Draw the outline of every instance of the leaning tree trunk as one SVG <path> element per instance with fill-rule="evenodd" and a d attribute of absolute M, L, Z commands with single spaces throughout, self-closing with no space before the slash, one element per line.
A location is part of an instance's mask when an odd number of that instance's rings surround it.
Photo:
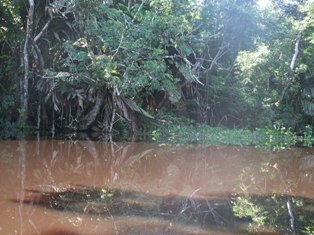
<path fill-rule="evenodd" d="M 99 112 L 100 111 L 103 100 L 103 93 L 102 95 L 101 91 L 98 91 L 96 96 L 96 100 L 95 104 L 91 110 L 82 118 L 81 117 L 80 122 L 78 128 L 78 129 L 82 131 L 86 131 L 92 124 L 96 119 Z"/>
<path fill-rule="evenodd" d="M 295 71 L 296 61 L 300 51 L 299 50 L 300 43 L 301 39 L 301 35 L 302 31 L 300 30 L 297 36 L 297 38 L 295 42 L 294 53 L 291 60 L 290 65 L 290 70 L 289 72 L 291 78 L 293 76 L 294 69 Z M 280 98 L 279 100 L 282 101 L 284 97 L 286 92 L 291 84 L 291 80 L 292 80 L 290 77 L 290 80 L 286 85 L 281 93 Z"/>
<path fill-rule="evenodd" d="M 29 55 L 28 51 L 31 44 L 32 36 L 33 21 L 34 9 L 35 5 L 34 0 L 28 0 L 29 4 L 28 14 L 27 19 L 27 23 L 25 39 L 23 50 L 23 57 L 24 75 L 21 79 L 21 107 L 22 111 L 20 115 L 20 120 L 25 123 L 27 121 L 28 113 L 28 103 L 29 93 L 28 89 L 29 79 Z"/>

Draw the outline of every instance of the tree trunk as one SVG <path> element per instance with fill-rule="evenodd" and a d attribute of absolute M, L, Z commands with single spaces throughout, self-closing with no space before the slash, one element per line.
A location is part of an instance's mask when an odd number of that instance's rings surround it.
<path fill-rule="evenodd" d="M 103 99 L 103 95 L 102 95 L 101 91 L 99 91 L 97 92 L 96 101 L 94 106 L 90 111 L 90 112 L 85 115 L 80 121 L 80 123 L 78 129 L 83 131 L 88 129 L 94 121 L 95 121 L 98 114 L 100 110 L 102 103 Z"/>
<path fill-rule="evenodd" d="M 298 34 L 295 44 L 294 53 L 291 61 L 290 66 L 291 71 L 294 71 L 296 63 L 297 58 L 299 54 L 299 46 L 301 38 L 301 30 Z"/>
<path fill-rule="evenodd" d="M 116 98 L 117 92 L 116 88 L 113 89 L 112 98 L 112 114 L 110 123 L 108 132 L 111 134 L 113 129 L 114 122 L 115 122 L 116 106 L 117 106 L 116 103 Z"/>
<path fill-rule="evenodd" d="M 24 123 L 26 123 L 28 115 L 28 102 L 29 94 L 28 90 L 29 78 L 29 54 L 28 54 L 30 43 L 31 45 L 32 35 L 33 21 L 34 9 L 35 5 L 34 0 L 28 0 L 29 4 L 28 14 L 27 19 L 27 23 L 25 40 L 23 50 L 23 59 L 24 71 L 24 75 L 21 82 L 21 94 L 22 100 L 21 109 L 22 111 L 20 115 L 20 120 Z"/>
<path fill-rule="evenodd" d="M 296 63 L 297 58 L 299 54 L 299 46 L 301 39 L 301 35 L 302 31 L 299 31 L 295 44 L 294 53 L 291 60 L 290 65 L 290 71 L 289 73 L 292 78 L 293 74 L 293 73 L 295 69 Z M 293 80 L 291 77 L 289 82 L 288 80 L 288 82 L 281 93 L 280 98 L 279 100 L 282 101 L 284 97 L 286 92 L 291 84 L 291 80 Z"/>

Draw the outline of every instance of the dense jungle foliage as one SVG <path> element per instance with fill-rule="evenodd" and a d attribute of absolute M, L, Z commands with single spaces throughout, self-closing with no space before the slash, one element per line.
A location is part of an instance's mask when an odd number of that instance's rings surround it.
<path fill-rule="evenodd" d="M 1 0 L 0 5 L 0 126 L 3 136 L 11 136 L 27 127 L 43 130 L 63 130 L 96 131 L 103 133 L 112 133 L 126 129 L 134 131 L 151 126 L 159 128 L 173 116 L 191 118 L 194 123 L 219 127 L 250 129 L 271 127 L 275 124 L 287 127 L 294 131 L 302 132 L 313 124 L 314 107 L 314 2 L 309 0 L 274 1 L 263 7 L 253 0 L 47 0 Z"/>

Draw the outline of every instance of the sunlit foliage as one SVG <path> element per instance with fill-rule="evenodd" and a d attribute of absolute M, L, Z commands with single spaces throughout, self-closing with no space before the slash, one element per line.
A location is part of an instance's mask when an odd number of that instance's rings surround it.
<path fill-rule="evenodd" d="M 262 9 L 253 1 L 246 0 L 162 1 L 149 0 L 123 1 L 77 0 L 35 1 L 35 10 L 28 49 L 23 51 L 27 21 L 28 5 L 16 1 L 1 1 L 0 6 L 1 17 L 0 22 L 1 65 L 0 70 L 2 107 L 4 111 L 0 118 L 4 126 L 18 121 L 17 117 L 25 111 L 21 104 L 24 98 L 22 94 L 24 82 L 21 78 L 26 69 L 22 59 L 27 51 L 29 55 L 29 79 L 28 123 L 40 129 L 54 129 L 66 128 L 78 130 L 97 130 L 103 132 L 112 132 L 119 123 L 124 122 L 133 131 L 138 129 L 162 109 L 193 119 L 196 123 L 233 128 L 257 128 L 272 127 L 276 122 L 300 132 L 310 123 L 314 113 L 312 91 L 313 69 L 313 22 L 314 16 L 313 3 L 309 1 L 276 1 Z"/>

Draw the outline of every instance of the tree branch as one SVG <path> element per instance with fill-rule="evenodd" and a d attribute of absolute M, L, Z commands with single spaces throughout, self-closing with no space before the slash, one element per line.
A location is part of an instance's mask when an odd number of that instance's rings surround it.
<path fill-rule="evenodd" d="M 36 45 L 37 42 L 44 32 L 48 27 L 50 23 L 53 19 L 54 18 L 50 18 L 39 33 L 36 35 L 33 41 Z"/>

